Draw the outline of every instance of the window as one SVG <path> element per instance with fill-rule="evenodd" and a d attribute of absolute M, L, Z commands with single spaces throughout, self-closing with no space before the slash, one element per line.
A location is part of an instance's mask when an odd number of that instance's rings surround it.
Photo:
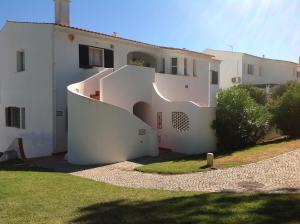
<path fill-rule="evenodd" d="M 165 73 L 165 58 L 163 58 L 162 61 L 162 66 L 161 73 Z"/>
<path fill-rule="evenodd" d="M 20 72 L 25 71 L 25 55 L 24 51 L 17 51 L 17 72 Z"/>
<path fill-rule="evenodd" d="M 193 61 L 193 76 L 196 77 L 197 77 L 196 68 L 196 62 L 194 58 Z"/>
<path fill-rule="evenodd" d="M 103 67 L 103 49 L 95 48 L 93 47 L 89 47 L 89 65 L 92 67 Z"/>
<path fill-rule="evenodd" d="M 7 107 L 6 109 L 5 107 L 6 125 L 8 127 L 20 128 L 25 129 L 25 124 L 26 126 L 25 119 L 26 119 L 25 114 L 25 108 L 11 107 Z"/>
<path fill-rule="evenodd" d="M 262 68 L 263 67 L 259 66 L 259 76 L 262 76 Z"/>
<path fill-rule="evenodd" d="M 216 85 L 218 85 L 218 72 L 216 71 L 211 71 L 211 84 Z"/>
<path fill-rule="evenodd" d="M 24 129 L 25 129 L 26 125 L 25 120 L 26 120 L 25 115 L 25 108 L 21 108 L 21 128 Z"/>
<path fill-rule="evenodd" d="M 184 75 L 187 76 L 188 76 L 187 69 L 187 58 L 184 58 Z"/>
<path fill-rule="evenodd" d="M 172 58 L 171 61 L 171 73 L 175 75 L 177 74 L 177 60 L 178 62 L 177 58 Z"/>
<path fill-rule="evenodd" d="M 254 65 L 252 64 L 248 64 L 247 67 L 247 72 L 249 75 L 253 75 L 254 73 Z"/>
<path fill-rule="evenodd" d="M 300 71 L 297 71 L 297 77 L 300 78 Z"/>
<path fill-rule="evenodd" d="M 6 125 L 7 127 L 11 127 L 20 128 L 20 109 L 16 107 L 8 107 L 5 109 L 6 117 Z"/>
<path fill-rule="evenodd" d="M 162 112 L 157 112 L 157 127 L 158 129 L 162 129 Z"/>
<path fill-rule="evenodd" d="M 85 45 L 79 45 L 79 67 L 82 68 L 102 67 L 109 68 L 113 68 L 114 66 L 114 53 L 112 50 L 99 48 Z"/>

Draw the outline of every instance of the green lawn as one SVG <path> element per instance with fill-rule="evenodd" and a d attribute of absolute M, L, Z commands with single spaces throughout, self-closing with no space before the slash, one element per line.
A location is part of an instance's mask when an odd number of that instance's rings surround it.
<path fill-rule="evenodd" d="M 280 154 L 288 152 L 300 147 L 300 139 L 296 140 L 287 140 L 279 142 L 275 142 L 267 144 L 260 145 L 243 150 L 231 153 L 225 154 L 221 154 L 215 153 L 215 157 L 214 164 L 215 168 L 224 168 L 247 164 L 255 162 L 276 156 Z M 149 173 L 172 174 L 177 174 L 198 172 L 207 170 L 206 163 L 206 154 L 201 154 L 203 155 L 188 156 L 171 160 L 170 161 L 156 162 L 141 166 L 136 168 L 137 172 L 138 171 Z"/>
<path fill-rule="evenodd" d="M 222 223 L 250 223 L 254 224 L 273 223 L 300 223 L 300 194 L 245 194 L 223 193 L 209 193 L 205 194 L 195 193 L 172 192 L 155 190 L 132 189 L 117 187 L 65 174 L 52 172 L 45 172 L 41 170 L 13 164 L 0 165 L 0 224 L 16 224 L 45 223 L 49 224 L 74 223 L 96 224 L 101 223 L 117 224 L 122 223 L 205 223 L 213 224 Z"/>

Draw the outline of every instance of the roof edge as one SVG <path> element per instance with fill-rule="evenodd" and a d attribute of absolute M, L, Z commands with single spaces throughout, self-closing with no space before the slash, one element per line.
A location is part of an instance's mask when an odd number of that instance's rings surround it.
<path fill-rule="evenodd" d="M 278 59 L 274 59 L 270 58 L 262 57 L 255 55 L 247 53 L 235 51 L 221 50 L 219 50 L 207 48 L 205 51 L 207 50 L 210 51 L 208 50 L 213 51 L 217 51 L 222 52 L 233 53 L 245 55 L 258 58 L 264 60 L 269 60 L 276 61 L 285 62 L 289 63 L 298 64 L 298 63 L 291 61 Z"/>
<path fill-rule="evenodd" d="M 213 55 L 201 52 L 191 50 L 180 48 L 163 46 L 152 44 L 147 43 L 130 39 L 121 37 L 115 37 L 111 35 L 103 33 L 75 27 L 71 26 L 67 26 L 55 23 L 43 22 L 30 22 L 7 20 L 6 23 L 11 23 L 30 24 L 37 24 L 52 25 L 63 28 L 76 30 L 78 31 L 90 33 L 98 35 L 100 35 L 103 37 L 108 38 L 114 40 L 119 40 L 147 46 L 152 47 L 170 50 L 174 50 L 179 51 L 186 53 L 189 53 L 196 54 L 212 58 L 215 56 Z"/>

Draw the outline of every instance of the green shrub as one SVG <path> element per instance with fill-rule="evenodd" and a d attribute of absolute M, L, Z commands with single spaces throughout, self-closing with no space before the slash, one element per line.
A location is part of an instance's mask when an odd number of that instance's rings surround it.
<path fill-rule="evenodd" d="M 289 81 L 284 84 L 279 85 L 275 86 L 271 89 L 272 94 L 272 98 L 274 99 L 278 99 L 277 98 L 282 96 L 286 91 L 292 88 L 297 85 L 300 85 L 297 81 Z"/>
<path fill-rule="evenodd" d="M 133 59 L 129 60 L 129 63 L 128 64 L 137 66 L 141 66 L 144 67 L 145 65 L 145 61 L 141 59 Z"/>
<path fill-rule="evenodd" d="M 267 103 L 267 94 L 265 90 L 254 86 L 248 85 L 240 85 L 236 87 L 239 88 L 247 90 L 249 93 L 251 98 L 253 98 L 256 102 L 257 103 L 262 105 L 266 105 Z"/>
<path fill-rule="evenodd" d="M 300 135 L 300 84 L 297 84 L 292 87 L 285 91 L 285 92 L 282 96 L 278 98 L 276 102 L 273 110 L 274 116 L 274 121 L 278 128 L 282 130 L 283 133 L 292 137 L 299 137 Z"/>
<path fill-rule="evenodd" d="M 223 90 L 218 94 L 217 103 L 216 119 L 213 123 L 212 127 L 215 129 L 219 148 L 223 150 L 233 150 L 245 147 L 254 144 L 267 133 L 270 128 L 270 124 L 271 116 L 264 106 L 257 104 L 254 99 L 251 98 L 249 92 L 242 88 L 234 87 L 226 90 Z"/>

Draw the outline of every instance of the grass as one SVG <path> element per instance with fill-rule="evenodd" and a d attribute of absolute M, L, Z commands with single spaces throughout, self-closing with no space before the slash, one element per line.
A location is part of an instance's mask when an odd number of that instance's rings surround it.
<path fill-rule="evenodd" d="M 215 168 L 225 168 L 237 166 L 251 163 L 267 159 L 293 150 L 300 147 L 300 139 L 295 140 L 283 140 L 279 142 L 275 142 L 266 144 L 262 144 L 239 151 L 226 154 L 215 153 L 215 157 L 214 164 Z M 207 170 L 206 154 L 201 154 L 203 155 L 188 156 L 171 160 L 170 161 L 156 162 L 141 166 L 136 168 L 137 172 L 138 171 L 149 173 L 172 174 L 178 174 L 198 172 Z"/>
<path fill-rule="evenodd" d="M 247 194 L 221 193 L 210 193 L 204 194 L 196 193 L 172 192 L 156 190 L 131 189 L 118 187 L 61 173 L 57 173 L 14 164 L 0 164 L 0 224 L 25 224 L 41 223 L 54 224 L 71 223 L 75 224 L 136 223 L 188 223 L 192 224 L 201 223 L 205 224 L 247 223 L 257 224 L 270 223 L 276 224 L 283 223 L 300 223 L 300 194 Z"/>

